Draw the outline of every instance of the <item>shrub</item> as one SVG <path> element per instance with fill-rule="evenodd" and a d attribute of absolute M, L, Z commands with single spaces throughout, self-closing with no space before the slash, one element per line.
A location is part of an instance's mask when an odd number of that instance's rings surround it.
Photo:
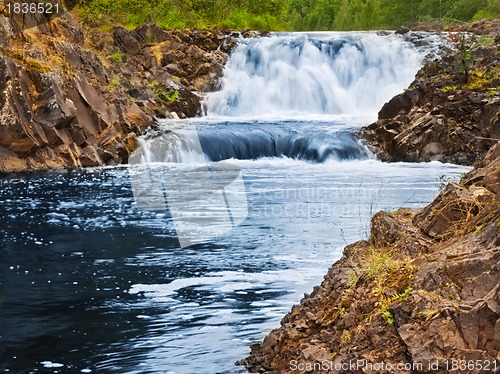
<path fill-rule="evenodd" d="M 109 54 L 109 58 L 114 61 L 118 63 L 124 62 L 123 61 L 124 53 L 120 51 L 117 51 L 110 55 Z"/>
<path fill-rule="evenodd" d="M 179 91 L 176 89 L 171 88 L 167 92 L 158 81 L 154 81 L 147 85 L 153 92 L 159 101 L 165 103 L 170 104 L 175 102 L 179 100 Z"/>

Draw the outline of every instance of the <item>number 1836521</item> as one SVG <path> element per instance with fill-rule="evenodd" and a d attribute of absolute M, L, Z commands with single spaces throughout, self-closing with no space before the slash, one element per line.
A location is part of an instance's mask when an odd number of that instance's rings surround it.
<path fill-rule="evenodd" d="M 472 372 L 470 371 L 479 372 L 488 372 L 490 371 L 495 373 L 497 372 L 498 364 L 496 360 L 446 360 L 444 363 L 447 372 L 451 372 L 455 371 L 462 372 Z"/>
<path fill-rule="evenodd" d="M 39 2 L 41 3 L 16 2 L 9 2 L 4 5 L 4 9 L 10 14 L 58 14 L 60 11 L 60 7 L 58 3 L 53 3 L 47 2 L 48 3 Z"/>

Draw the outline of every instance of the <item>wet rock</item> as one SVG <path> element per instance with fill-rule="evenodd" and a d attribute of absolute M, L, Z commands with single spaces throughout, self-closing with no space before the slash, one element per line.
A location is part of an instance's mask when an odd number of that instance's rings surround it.
<path fill-rule="evenodd" d="M 403 35 L 411 31 L 410 30 L 410 29 L 404 26 L 402 26 L 394 33 L 398 34 Z"/>
<path fill-rule="evenodd" d="M 225 53 L 229 53 L 236 45 L 237 43 L 237 39 L 231 36 L 224 38 L 220 46 L 220 50 Z"/>
<path fill-rule="evenodd" d="M 200 114 L 201 106 L 199 97 L 195 94 L 185 89 L 180 89 L 179 94 L 182 99 L 173 104 L 172 109 L 179 114 L 180 112 L 180 118 L 193 117 Z"/>

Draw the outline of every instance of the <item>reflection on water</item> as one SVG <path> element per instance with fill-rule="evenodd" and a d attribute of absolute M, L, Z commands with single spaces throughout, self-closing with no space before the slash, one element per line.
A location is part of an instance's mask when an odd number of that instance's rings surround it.
<path fill-rule="evenodd" d="M 387 165 L 373 160 L 313 164 L 295 160 L 275 159 L 232 161 L 242 169 L 248 197 L 249 216 L 238 228 L 207 243 L 180 249 L 170 217 L 166 212 L 150 212 L 138 209 L 135 205 L 126 168 L 97 169 L 74 172 L 37 174 L 0 179 L 0 215 L 2 219 L 0 261 L 0 369 L 23 373 L 31 370 L 134 373 L 162 372 L 183 373 L 237 373 L 245 370 L 234 366 L 234 361 L 247 355 L 251 343 L 260 340 L 267 331 L 278 326 L 280 318 L 315 284 L 319 283 L 330 264 L 339 257 L 343 246 L 366 235 L 370 215 L 381 209 L 396 209 L 402 206 L 421 207 L 436 195 L 439 177 L 444 174 L 457 177 L 465 168 L 435 163 L 418 165 L 402 164 Z"/>

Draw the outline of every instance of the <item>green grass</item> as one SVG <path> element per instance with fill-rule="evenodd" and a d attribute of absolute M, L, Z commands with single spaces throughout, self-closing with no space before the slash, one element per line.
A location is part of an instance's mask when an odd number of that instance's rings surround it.
<path fill-rule="evenodd" d="M 15 59 L 22 61 L 24 60 L 24 55 L 22 51 L 20 50 L 13 50 L 11 53 L 12 57 Z"/>
<path fill-rule="evenodd" d="M 394 249 L 390 247 L 377 248 L 372 246 L 359 258 L 360 269 L 357 269 L 363 278 L 372 284 L 372 289 L 371 296 L 375 298 L 374 306 L 375 308 L 374 314 L 380 314 L 389 325 L 395 321 L 389 309 L 394 302 L 405 300 L 410 294 L 411 290 L 410 284 L 414 276 L 414 268 L 410 259 L 399 259 L 393 254 Z M 396 293 L 390 296 L 386 295 L 389 289 L 396 290 Z"/>
<path fill-rule="evenodd" d="M 119 63 L 123 62 L 124 53 L 120 51 L 117 51 L 108 56 L 113 61 Z"/>
<path fill-rule="evenodd" d="M 159 101 L 164 103 L 171 104 L 179 100 L 179 91 L 175 89 L 172 88 L 168 90 L 168 91 L 164 89 L 160 83 L 156 81 L 154 81 L 147 85 L 153 92 Z"/>
<path fill-rule="evenodd" d="M 116 87 L 120 86 L 122 79 L 119 75 L 112 75 L 114 76 L 110 79 L 109 79 L 108 83 L 110 87 Z"/>
<path fill-rule="evenodd" d="M 51 67 L 48 66 L 43 64 L 40 62 L 34 59 L 28 59 L 25 61 L 27 65 L 37 70 L 42 73 L 46 73 L 52 71 Z"/>

